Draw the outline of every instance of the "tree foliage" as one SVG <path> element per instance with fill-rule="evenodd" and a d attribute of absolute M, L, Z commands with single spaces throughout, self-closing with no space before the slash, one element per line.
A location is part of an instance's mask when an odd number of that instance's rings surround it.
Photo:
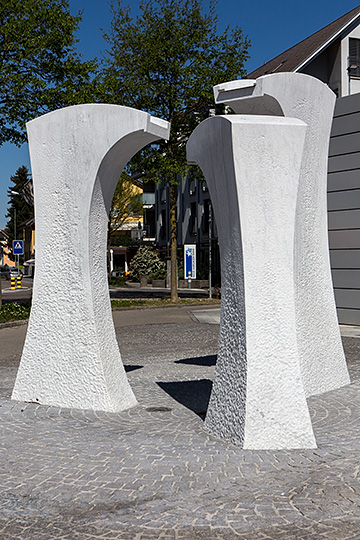
<path fill-rule="evenodd" d="M 146 171 L 152 179 L 176 182 L 176 174 L 183 175 L 186 171 L 185 143 L 197 124 L 209 115 L 209 109 L 214 106 L 212 87 L 216 84 L 244 76 L 243 62 L 248 58 L 249 42 L 238 26 L 231 30 L 227 27 L 220 35 L 217 30 L 216 4 L 211 2 L 208 12 L 204 13 L 201 0 L 149 0 L 140 2 L 140 15 L 132 19 L 130 8 L 124 5 L 121 0 L 114 0 L 111 5 L 112 21 L 110 32 L 104 35 L 109 47 L 106 52 L 101 75 L 103 92 L 102 100 L 140 109 L 171 122 L 171 133 L 169 142 L 162 141 L 149 147 L 138 156 L 135 165 L 138 171 Z"/>
<path fill-rule="evenodd" d="M 104 35 L 109 47 L 105 54 L 100 77 L 103 91 L 102 100 L 136 108 L 171 122 L 170 141 L 162 141 L 147 147 L 136 155 L 132 162 L 133 172 L 142 173 L 156 182 L 165 181 L 170 183 L 171 289 L 171 299 L 177 300 L 177 280 L 176 275 L 177 253 L 177 237 L 175 184 L 187 172 L 186 155 L 186 143 L 194 128 L 209 115 L 210 109 L 214 107 L 213 86 L 222 82 L 245 76 L 244 63 L 248 56 L 249 42 L 238 26 L 231 30 L 228 26 L 221 34 L 217 29 L 216 2 L 211 0 L 209 10 L 205 13 L 201 0 L 140 0 L 138 17 L 132 18 L 130 9 L 120 0 L 112 0 L 112 23 L 109 33 Z"/>
<path fill-rule="evenodd" d="M 9 205 L 10 207 L 6 215 L 7 221 L 6 229 L 9 236 L 8 245 L 11 246 L 14 239 L 22 239 L 22 229 L 21 224 L 34 217 L 34 209 L 32 205 L 27 203 L 22 194 L 24 188 L 30 179 L 30 175 L 26 166 L 21 166 L 10 179 L 13 185 L 8 189 Z M 16 232 L 15 229 L 15 210 L 16 212 Z M 12 191 L 13 191 L 19 194 L 13 194 Z"/>
<path fill-rule="evenodd" d="M 144 246 L 139 248 L 136 254 L 133 258 L 130 263 L 130 277 L 135 280 L 139 280 L 143 277 L 155 276 L 160 278 L 164 277 L 165 271 L 164 263 L 159 257 L 156 251 L 147 246 Z"/>
<path fill-rule="evenodd" d="M 84 62 L 74 48 L 76 41 L 74 35 L 79 26 L 81 15 L 71 16 L 69 9 L 69 0 L 3 0 L 0 4 L 0 145 L 7 141 L 19 144 L 25 141 L 25 123 L 38 115 L 64 106 L 87 102 L 92 99 L 93 89 L 91 75 L 95 68 L 95 62 Z"/>

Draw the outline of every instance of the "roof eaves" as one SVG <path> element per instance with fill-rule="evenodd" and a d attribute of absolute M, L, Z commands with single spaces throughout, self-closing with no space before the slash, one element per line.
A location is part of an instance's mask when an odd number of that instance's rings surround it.
<path fill-rule="evenodd" d="M 356 21 L 356 19 L 360 18 L 360 8 L 359 11 L 351 20 L 344 24 L 344 25 L 319 47 L 314 51 L 305 59 L 297 66 L 291 71 L 297 72 L 307 65 L 307 64 L 317 56 L 324 50 L 334 41 L 350 26 Z"/>
<path fill-rule="evenodd" d="M 298 71 L 315 57 L 321 53 L 321 51 L 349 28 L 351 27 L 360 15 L 360 5 L 355 8 L 338 19 L 334 21 L 278 55 L 251 72 L 245 77 L 252 79 L 277 71 L 282 72 L 291 72 Z"/>

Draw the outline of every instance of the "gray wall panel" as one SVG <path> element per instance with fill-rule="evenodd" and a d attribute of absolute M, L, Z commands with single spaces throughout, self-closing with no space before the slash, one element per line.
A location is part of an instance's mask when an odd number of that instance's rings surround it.
<path fill-rule="evenodd" d="M 330 253 L 334 290 L 337 307 L 339 322 L 343 324 L 360 325 L 360 93 L 335 100 L 336 101 L 329 151 L 328 200 L 328 216 Z"/>
<path fill-rule="evenodd" d="M 332 211 L 328 213 L 328 226 L 329 230 L 344 229 L 353 229 L 360 228 L 360 208 L 355 210 Z"/>
<path fill-rule="evenodd" d="M 360 111 L 360 94 L 354 94 L 345 98 L 337 99 L 336 101 L 334 113 L 335 118 L 339 116 L 351 114 L 355 111 Z"/>
<path fill-rule="evenodd" d="M 343 270 L 333 269 L 332 271 L 333 285 L 335 289 L 339 288 L 348 289 L 360 289 L 360 269 L 348 270 Z"/>
<path fill-rule="evenodd" d="M 349 170 L 351 171 L 332 173 L 328 175 L 328 192 L 340 191 L 343 190 L 360 188 L 360 170 Z"/>
<path fill-rule="evenodd" d="M 339 156 L 330 157 L 328 161 L 328 171 L 329 173 L 333 172 L 351 170 L 356 169 L 360 169 L 360 152 L 353 153 Z"/>
<path fill-rule="evenodd" d="M 360 304 L 360 290 L 338 289 L 334 289 L 335 298 L 336 300 L 336 304 L 339 309 L 342 308 L 358 309 L 358 307 Z"/>
<path fill-rule="evenodd" d="M 360 230 L 343 230 L 339 231 L 329 231 L 329 245 L 330 249 L 360 249 Z"/>
<path fill-rule="evenodd" d="M 341 249 L 339 250 L 330 250 L 330 254 L 331 268 L 334 269 L 360 269 L 360 250 L 345 250 Z M 360 310 L 360 303 L 359 308 Z"/>
<path fill-rule="evenodd" d="M 360 189 L 353 190 L 338 192 L 328 193 L 328 211 L 340 210 L 359 209 L 360 207 Z"/>
<path fill-rule="evenodd" d="M 349 325 L 353 325 L 360 326 L 360 310 L 358 309 L 338 309 L 337 311 L 338 319 L 340 324 Z"/>
<path fill-rule="evenodd" d="M 349 115 L 336 118 L 333 123 L 331 135 L 336 136 L 345 134 L 354 133 L 360 131 L 360 112 Z"/>
<path fill-rule="evenodd" d="M 345 135 L 331 138 L 330 142 L 329 151 L 329 156 L 333 157 L 334 156 L 352 153 L 360 151 L 360 132 L 359 132 L 348 135 Z"/>

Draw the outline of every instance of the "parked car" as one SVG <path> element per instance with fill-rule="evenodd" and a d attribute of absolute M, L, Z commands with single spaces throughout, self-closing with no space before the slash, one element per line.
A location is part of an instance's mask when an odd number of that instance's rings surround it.
<path fill-rule="evenodd" d="M 23 276 L 23 272 L 19 269 L 19 270 L 15 267 L 10 269 L 10 277 L 21 277 Z"/>
<path fill-rule="evenodd" d="M 10 267 L 7 265 L 3 265 L 5 266 L 0 266 L 0 270 L 1 278 L 8 280 L 10 279 L 10 272 L 11 274 Z"/>

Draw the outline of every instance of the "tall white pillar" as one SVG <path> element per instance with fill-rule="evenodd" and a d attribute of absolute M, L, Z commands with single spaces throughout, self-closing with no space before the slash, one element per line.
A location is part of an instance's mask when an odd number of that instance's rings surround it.
<path fill-rule="evenodd" d="M 228 115 L 209 118 L 198 126 L 191 136 L 187 145 L 187 154 L 189 162 L 198 164 L 205 175 L 214 209 L 218 232 L 221 259 L 222 283 L 221 329 L 216 375 L 204 428 L 215 435 L 248 449 L 311 448 L 316 446 L 300 373 L 296 333 L 294 274 L 294 239 L 297 193 L 304 141 L 306 133 L 306 124 L 296 119 L 259 116 Z"/>
<path fill-rule="evenodd" d="M 329 87 L 314 77 L 297 73 L 275 73 L 252 80 L 231 81 L 214 87 L 215 103 L 229 105 L 236 114 L 272 115 L 298 118 L 308 125 L 301 168 L 296 215 L 295 238 L 295 293 L 298 345 L 302 376 L 305 390 L 307 396 L 321 393 L 338 388 L 350 382 L 340 334 L 336 311 L 329 258 L 327 216 L 327 170 L 329 141 L 335 101 L 335 95 Z"/>
<path fill-rule="evenodd" d="M 13 392 L 12 399 L 38 402 L 42 404 L 108 411 L 121 411 L 136 404 L 136 399 L 128 383 L 120 355 L 113 325 L 107 279 L 107 237 L 108 215 L 114 191 L 123 168 L 132 156 L 146 144 L 169 135 L 169 124 L 140 111 L 115 105 L 93 104 L 65 108 L 35 119 L 27 124 L 34 188 L 36 231 L 36 264 L 31 315 L 23 353 Z"/>

